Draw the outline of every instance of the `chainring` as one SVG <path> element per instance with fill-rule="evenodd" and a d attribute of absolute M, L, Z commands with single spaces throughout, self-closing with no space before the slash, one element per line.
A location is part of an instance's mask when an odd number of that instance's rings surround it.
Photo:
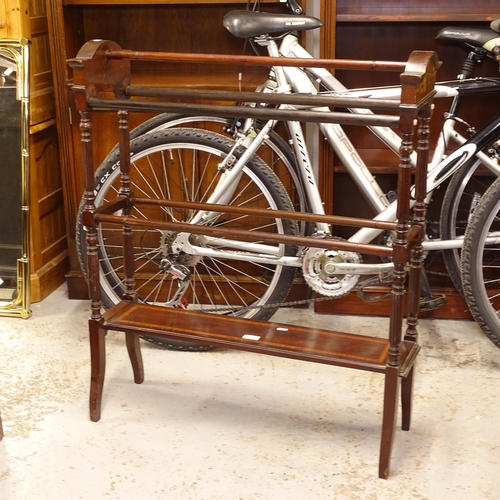
<path fill-rule="evenodd" d="M 355 289 L 360 275 L 348 274 L 339 274 L 336 268 L 339 263 L 362 263 L 362 258 L 358 253 L 338 250 L 331 250 L 311 247 L 305 250 L 302 267 L 303 275 L 305 280 L 312 290 L 326 296 L 334 298 L 343 297 Z"/>

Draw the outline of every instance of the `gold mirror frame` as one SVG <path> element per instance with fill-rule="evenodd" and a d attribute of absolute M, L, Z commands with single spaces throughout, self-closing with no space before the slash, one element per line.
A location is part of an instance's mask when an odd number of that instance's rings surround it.
<path fill-rule="evenodd" d="M 0 300 L 0 316 L 10 316 L 27 318 L 31 315 L 30 302 L 30 278 L 29 255 L 29 237 L 30 231 L 29 222 L 29 79 L 28 75 L 29 61 L 29 43 L 27 39 L 15 40 L 0 39 L 0 53 L 5 53 L 15 60 L 17 66 L 16 99 L 20 101 L 21 115 L 21 135 L 20 139 L 21 151 L 21 219 L 22 223 L 21 256 L 17 261 L 17 287 L 10 301 Z"/>

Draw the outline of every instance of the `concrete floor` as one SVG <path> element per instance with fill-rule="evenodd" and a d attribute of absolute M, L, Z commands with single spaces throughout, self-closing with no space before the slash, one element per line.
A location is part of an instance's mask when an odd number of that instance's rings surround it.
<path fill-rule="evenodd" d="M 500 492 L 500 353 L 473 322 L 424 320 L 420 329 L 423 348 L 417 366 L 412 431 L 397 431 L 392 457 L 392 473 L 387 481 L 377 479 L 383 379 L 382 375 L 233 351 L 201 353 L 171 352 L 143 344 L 146 380 L 142 385 L 134 385 L 122 334 L 108 334 L 107 371 L 101 422 L 92 424 L 88 417 L 89 356 L 86 325 L 88 302 L 68 300 L 63 286 L 42 302 L 33 305 L 33 317 L 27 320 L 0 318 L 0 410 L 3 416 L 5 437 L 0 444 L 0 496 L 1 500 L 146 499 L 203 500 L 403 499 L 499 499 Z M 273 318 L 351 331 L 367 330 L 383 336 L 388 323 L 384 317 L 320 316 L 305 310 L 285 310 Z"/>

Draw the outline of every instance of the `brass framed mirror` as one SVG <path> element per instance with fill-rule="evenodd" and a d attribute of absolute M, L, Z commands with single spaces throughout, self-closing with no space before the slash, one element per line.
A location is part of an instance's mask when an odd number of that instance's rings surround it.
<path fill-rule="evenodd" d="M 29 59 L 29 44 L 27 39 L 13 40 L 0 39 L 0 146 L 2 152 L 0 158 L 0 316 L 14 316 L 25 318 L 31 316 L 30 303 L 29 240 L 29 83 L 28 75 Z"/>

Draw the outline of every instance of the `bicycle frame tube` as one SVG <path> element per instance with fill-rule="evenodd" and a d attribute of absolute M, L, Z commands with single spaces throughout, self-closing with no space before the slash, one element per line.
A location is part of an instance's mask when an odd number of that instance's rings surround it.
<path fill-rule="evenodd" d="M 190 239 L 191 233 L 179 233 L 174 244 L 182 248 L 183 251 L 196 256 L 244 261 L 255 262 L 262 264 L 279 265 L 298 267 L 302 266 L 302 259 L 297 256 L 282 256 L 282 246 L 275 246 L 238 240 L 224 239 L 207 236 L 203 236 L 203 243 L 208 245 L 199 246 L 191 243 Z M 224 249 L 215 249 L 210 247 L 224 246 Z M 232 247 L 235 250 L 227 250 Z"/>
<path fill-rule="evenodd" d="M 340 125 L 334 124 L 320 124 L 320 128 L 334 150 L 346 167 L 365 197 L 369 202 L 376 213 L 385 209 L 389 204 L 385 195 L 378 185 L 375 179 L 359 155 Z M 305 143 L 305 139 L 299 123 L 288 124 L 290 135 L 293 142 L 296 155 L 303 178 L 310 206 L 313 213 L 325 213 L 317 185 L 314 179 L 313 171 Z M 297 93 L 306 93 L 313 94 L 317 92 L 309 76 L 299 68 L 281 67 L 282 73 L 287 78 L 289 86 Z M 291 47 L 300 47 L 294 36 L 286 37 L 280 50 L 287 46 L 287 40 L 292 43 Z M 280 74 L 275 67 L 275 72 L 279 87 L 285 87 L 286 83 L 280 81 Z M 394 137 L 394 142 L 399 140 L 398 149 L 401 142 L 399 138 L 392 130 L 387 128 L 388 133 Z M 318 231 L 330 233 L 324 225 L 318 225 Z M 275 54 L 275 49 L 270 44 L 269 49 L 270 54 Z M 330 73 L 326 71 L 325 77 L 329 76 L 332 80 L 336 80 Z M 309 53 L 305 52 L 309 58 Z"/>
<path fill-rule="evenodd" d="M 320 129 L 351 176 L 364 196 L 376 213 L 381 212 L 386 209 L 389 203 L 385 194 L 381 189 L 370 171 L 345 133 L 342 127 L 336 124 L 320 124 Z"/>
<path fill-rule="evenodd" d="M 308 70 L 315 78 L 317 82 L 322 84 L 327 89 L 341 95 L 355 96 L 357 95 L 365 97 L 392 99 L 399 99 L 400 95 L 400 88 L 396 87 L 389 87 L 369 90 L 365 89 L 354 91 L 348 89 L 326 69 L 322 68 L 309 68 Z M 280 52 L 283 57 L 310 58 L 313 57 L 300 44 L 295 36 L 289 35 L 284 38 L 280 48 Z M 368 127 L 379 139 L 395 152 L 398 153 L 401 143 L 400 137 L 389 127 Z M 354 108 L 349 111 L 358 114 L 373 114 L 370 110 L 358 108 Z M 411 158 L 413 165 L 417 161 L 414 153 Z M 306 74 L 306 78 L 311 79 Z"/>
<path fill-rule="evenodd" d="M 500 113 L 484 127 L 475 134 L 472 138 L 465 142 L 455 151 L 448 156 L 429 172 L 427 182 L 427 191 L 431 191 L 449 177 L 457 170 L 476 155 L 480 159 L 484 159 L 485 163 L 492 171 L 498 175 L 500 171 L 499 165 L 480 151 L 489 144 L 496 142 L 500 137 Z"/>
<path fill-rule="evenodd" d="M 287 122 L 287 128 L 292 141 L 296 156 L 298 168 L 303 180 L 304 188 L 312 213 L 319 214 L 324 214 L 324 207 L 321 198 L 306 144 L 301 125 L 299 122 Z M 317 223 L 317 231 L 326 234 L 330 234 L 331 232 L 329 225 L 324 223 Z"/>
<path fill-rule="evenodd" d="M 384 193 L 340 125 L 336 124 L 320 124 L 319 127 L 333 149 L 376 214 L 388 208 L 389 203 Z M 298 68 L 292 68 L 284 67 L 283 69 L 293 90 L 298 93 L 317 93 L 309 76 Z M 295 36 L 286 36 L 280 47 L 280 54 L 286 57 L 293 57 L 310 58 L 311 56 L 298 42 Z M 316 76 L 319 82 L 331 90 L 343 92 L 348 90 L 328 71 L 320 68 L 311 68 L 311 72 Z M 385 143 L 395 151 L 399 151 L 401 140 L 397 134 L 391 129 L 386 127 L 368 127 Z M 350 110 L 360 114 L 367 114 L 372 112 L 365 109 Z M 321 200 L 314 202 L 310 201 L 311 206 L 322 205 Z M 394 89 L 394 99 L 400 91 Z M 417 158 L 413 154 L 412 162 Z M 302 154 L 296 150 L 297 155 Z"/>
<path fill-rule="evenodd" d="M 212 194 L 208 198 L 207 203 L 216 204 L 224 204 L 228 203 L 234 193 L 242 173 L 244 167 L 264 141 L 270 130 L 274 127 L 275 121 L 269 121 L 262 129 L 251 144 L 234 164 L 229 163 L 235 158 L 231 151 L 227 157 L 223 160 L 219 166 L 223 171 L 221 178 L 218 182 Z M 215 212 L 200 211 L 191 219 L 191 224 L 207 223 L 220 215 Z M 237 141 L 233 147 L 232 151 L 239 147 L 241 141 Z M 244 137 L 240 140 L 244 143 Z"/>

